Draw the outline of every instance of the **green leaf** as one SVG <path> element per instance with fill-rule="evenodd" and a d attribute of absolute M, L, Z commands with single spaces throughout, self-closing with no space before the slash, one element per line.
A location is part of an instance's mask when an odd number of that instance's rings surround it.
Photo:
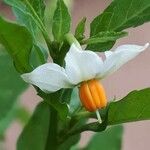
<path fill-rule="evenodd" d="M 39 45 L 34 44 L 31 54 L 30 62 L 32 66 L 33 65 L 34 68 L 38 67 L 38 66 L 46 63 L 48 58 L 48 54 L 47 50 L 43 47 Z"/>
<path fill-rule="evenodd" d="M 110 50 L 112 48 L 116 41 L 110 41 L 110 42 L 95 44 L 89 45 L 88 44 L 86 49 L 89 49 L 93 51 L 102 52 Z"/>
<path fill-rule="evenodd" d="M 110 150 L 110 149 L 113 150 L 121 150 L 122 141 L 123 127 L 121 126 L 116 126 L 109 128 L 106 130 L 100 133 L 96 133 L 88 144 L 84 150 Z"/>
<path fill-rule="evenodd" d="M 83 44 L 88 44 L 87 49 L 93 50 L 95 51 L 103 51 L 103 49 L 101 50 L 101 44 L 111 42 L 115 42 L 116 40 L 125 36 L 127 36 L 127 32 L 117 32 L 111 31 L 107 31 L 105 32 L 100 32 L 97 34 L 93 36 L 88 39 L 83 41 Z"/>
<path fill-rule="evenodd" d="M 73 145 L 70 150 L 83 150 L 79 148 L 78 144 L 74 145 Z"/>
<path fill-rule="evenodd" d="M 16 20 L 19 24 L 24 25 L 28 28 L 30 32 L 31 32 L 34 39 L 36 38 L 37 28 L 38 30 L 36 23 L 35 23 L 33 18 L 32 18 L 31 14 L 27 13 L 26 10 L 22 11 L 21 9 L 20 11 L 21 7 L 18 8 L 20 9 L 13 7 L 13 11 L 16 17 Z M 23 6 L 24 8 L 24 5 Z"/>
<path fill-rule="evenodd" d="M 44 16 L 45 8 L 45 4 L 44 0 L 29 0 L 29 2 L 34 9 L 37 14 L 42 21 L 44 21 Z"/>
<path fill-rule="evenodd" d="M 76 28 L 75 31 L 75 38 L 80 41 L 86 37 L 84 36 L 85 28 L 86 18 L 84 17 L 79 23 Z"/>
<path fill-rule="evenodd" d="M 12 6 L 12 8 L 18 22 L 28 27 L 28 28 L 32 33 L 32 34 L 35 39 L 36 32 L 37 32 L 36 28 L 37 30 L 37 25 L 35 24 L 39 24 L 38 23 L 35 18 L 33 13 L 29 7 L 26 2 L 26 0 L 25 1 L 19 0 L 18 1 L 14 0 L 5 0 L 5 1 L 8 5 Z M 36 13 L 41 20 L 44 21 L 44 15 L 45 7 L 44 0 L 31 0 L 29 1 L 28 1 L 33 8 Z"/>
<path fill-rule="evenodd" d="M 150 98 L 150 88 L 148 88 L 142 90 L 130 92 L 127 96 L 118 101 L 112 102 L 104 109 L 102 109 L 99 111 L 101 115 L 103 121 L 101 125 L 97 122 L 89 123 L 90 124 L 85 124 L 71 132 L 73 133 L 71 134 L 77 133 L 81 133 L 81 132 L 89 130 L 89 131 L 100 132 L 104 130 L 109 125 L 113 125 L 125 123 L 130 122 L 132 122 L 144 120 L 149 120 L 150 118 L 150 102 L 149 104 Z M 93 118 L 97 118 L 95 114 L 96 113 L 85 113 L 87 112 L 80 114 L 81 116 L 76 116 L 81 118 L 82 116 L 82 114 L 84 118 L 86 117 Z"/>
<path fill-rule="evenodd" d="M 0 78 L 0 135 L 3 134 L 3 133 L 8 126 L 14 116 L 14 108 L 16 104 L 16 102 L 21 93 L 27 88 L 27 85 L 22 80 L 15 70 L 11 61 L 10 57 L 4 53 L 1 55 L 0 53 L 0 71 L 1 69 Z"/>
<path fill-rule="evenodd" d="M 70 47 L 69 43 L 65 42 L 61 45 L 61 47 L 57 42 L 57 46 L 54 48 L 57 53 L 58 50 L 58 53 L 56 59 L 53 59 L 54 62 L 61 66 L 64 66 L 65 65 L 65 61 L 64 60 L 66 55 L 70 48 Z M 58 47 L 60 46 L 60 48 Z"/>
<path fill-rule="evenodd" d="M 69 108 L 67 104 L 66 103 L 62 103 L 55 99 L 50 99 L 52 100 L 48 101 L 49 104 L 54 107 L 55 110 L 56 108 L 57 113 L 58 111 L 59 116 L 62 120 L 66 120 L 67 116 L 68 116 Z"/>
<path fill-rule="evenodd" d="M 30 114 L 28 110 L 24 107 L 20 106 L 17 106 L 16 110 L 15 108 L 15 120 L 16 118 L 19 122 L 20 120 L 20 124 L 21 122 L 23 126 L 25 124 L 29 121 L 30 117 Z"/>
<path fill-rule="evenodd" d="M 139 0 L 141 1 L 133 0 L 114 0 L 104 11 L 104 12 L 95 18 L 91 24 L 91 36 L 92 36 L 102 31 L 120 31 L 126 29 L 130 27 L 135 27 L 140 25 L 148 21 L 150 21 L 150 4 L 149 0 Z"/>
<path fill-rule="evenodd" d="M 125 97 L 119 101 L 110 103 L 110 105 L 108 109 L 108 125 L 119 124 L 129 122 L 144 120 L 146 120 L 150 119 L 150 88 L 146 88 L 148 89 L 138 90 L 140 91 L 134 91 L 130 93 Z"/>
<path fill-rule="evenodd" d="M 0 17 L 0 42 L 6 49 L 13 59 L 15 66 L 20 73 L 28 72 L 32 69 L 29 63 L 29 59 L 31 50 L 33 45 L 33 42 L 32 37 L 28 30 L 23 26 L 18 25 L 13 23 L 8 22 L 4 20 Z"/>
<path fill-rule="evenodd" d="M 62 103 L 59 101 L 60 95 L 58 94 L 59 92 L 58 93 L 50 94 L 46 94 L 40 91 L 39 90 L 38 95 L 41 97 L 50 105 L 58 112 L 59 116 L 63 121 L 66 120 L 69 112 L 69 108 L 67 104 L 66 103 Z"/>
<path fill-rule="evenodd" d="M 67 139 L 63 144 L 59 145 L 58 150 L 70 150 L 71 148 L 71 146 L 72 148 L 74 144 L 75 145 L 80 139 L 80 134 L 79 134 L 72 136 Z"/>
<path fill-rule="evenodd" d="M 17 150 L 44 150 L 47 142 L 47 138 L 49 129 L 50 115 L 50 111 L 49 106 L 45 103 L 40 103 L 37 107 L 28 123 L 25 127 L 19 138 L 18 142 L 17 143 Z"/>
<path fill-rule="evenodd" d="M 107 31 L 114 31 L 118 32 L 131 27 L 135 27 L 143 24 L 144 23 L 149 21 L 150 19 L 150 4 L 149 0 L 138 0 L 140 1 L 134 0 L 114 0 L 104 11 L 104 12 L 95 18 L 92 22 L 90 28 L 91 28 L 90 35 L 91 37 L 95 35 L 100 32 Z M 97 47 L 103 51 L 108 50 L 116 43 L 114 42 L 108 42 L 101 44 L 100 43 Z"/>
<path fill-rule="evenodd" d="M 52 30 L 54 37 L 56 41 L 61 42 L 63 39 L 65 34 L 69 32 L 70 30 L 71 19 L 70 15 L 68 11 L 68 9 L 65 4 L 63 0 L 58 0 L 57 2 L 57 6 L 55 11 L 54 14 L 53 19 Z"/>
<path fill-rule="evenodd" d="M 63 89 L 62 92 L 60 99 L 61 102 L 71 103 L 70 102 L 73 89 Z"/>

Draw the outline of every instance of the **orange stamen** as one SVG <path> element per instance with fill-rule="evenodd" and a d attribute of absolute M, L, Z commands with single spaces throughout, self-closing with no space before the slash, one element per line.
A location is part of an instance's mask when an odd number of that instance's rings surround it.
<path fill-rule="evenodd" d="M 93 79 L 93 80 L 86 81 L 81 83 L 81 85 L 79 91 L 80 99 L 83 105 L 86 109 L 87 110 L 91 112 L 97 111 L 96 110 L 101 108 L 106 107 L 107 103 L 107 99 L 106 96 L 105 91 L 101 83 L 97 80 Z"/>

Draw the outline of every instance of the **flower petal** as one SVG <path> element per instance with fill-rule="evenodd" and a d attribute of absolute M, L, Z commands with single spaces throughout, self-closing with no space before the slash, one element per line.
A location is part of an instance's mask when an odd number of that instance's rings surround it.
<path fill-rule="evenodd" d="M 111 51 L 105 51 L 105 53 L 106 59 L 114 53 Z"/>
<path fill-rule="evenodd" d="M 50 92 L 54 92 L 62 88 L 71 88 L 72 86 L 72 85 L 69 81 L 65 72 L 64 68 L 63 68 L 56 64 L 52 63 L 48 63 L 43 65 L 42 65 L 38 67 L 30 73 L 27 73 L 20 76 L 25 80 L 23 81 L 25 81 L 31 84 L 35 85 L 45 92 L 47 93 Z"/>
<path fill-rule="evenodd" d="M 103 64 L 103 62 L 101 58 L 95 53 L 91 51 L 86 51 L 78 49 L 73 43 L 70 49 L 65 58 L 66 66 L 65 68 L 67 76 L 68 76 L 72 83 L 77 84 L 83 81 L 88 80 L 94 78 L 95 78 L 96 74 L 101 71 L 101 67 Z"/>
<path fill-rule="evenodd" d="M 99 78 L 103 78 L 108 75 L 114 72 L 120 68 L 120 67 L 126 63 L 131 60 L 143 51 L 149 46 L 149 43 L 148 43 L 143 46 L 133 45 L 123 45 L 118 47 L 114 52 L 109 52 L 111 53 L 106 52 L 106 60 L 104 62 L 103 70 L 98 76 Z"/>

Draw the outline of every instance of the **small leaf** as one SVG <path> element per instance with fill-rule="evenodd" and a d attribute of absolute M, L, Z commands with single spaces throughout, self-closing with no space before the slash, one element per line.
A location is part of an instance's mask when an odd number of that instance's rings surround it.
<path fill-rule="evenodd" d="M 150 88 L 146 88 L 148 89 L 138 90 L 140 91 L 134 91 L 130 93 L 125 97 L 119 101 L 114 102 L 110 103 L 110 105 L 108 109 L 108 123 L 109 125 L 118 124 L 129 122 L 144 120 L 146 120 L 150 119 Z"/>
<path fill-rule="evenodd" d="M 6 49 L 13 59 L 15 66 L 20 73 L 28 72 L 32 69 L 29 63 L 29 59 L 31 50 L 33 45 L 33 42 L 32 37 L 28 30 L 23 26 L 18 25 L 13 23 L 8 22 L 4 20 L 0 17 L 0 42 Z"/>
<path fill-rule="evenodd" d="M 101 150 L 99 149 L 106 150 L 121 150 L 122 141 L 123 127 L 121 126 L 116 126 L 109 128 L 106 130 L 100 133 L 96 133 L 88 144 L 84 150 Z"/>
<path fill-rule="evenodd" d="M 50 115 L 50 111 L 49 106 L 45 103 L 40 103 L 37 107 L 28 123 L 25 127 L 18 140 L 17 145 L 17 150 L 44 150 L 47 142 L 47 138 L 49 129 Z"/>
<path fill-rule="evenodd" d="M 103 49 L 101 49 L 101 44 L 111 42 L 115 42 L 116 40 L 125 36 L 127 36 L 127 32 L 117 32 L 111 31 L 108 31 L 104 32 L 100 32 L 97 34 L 84 41 L 83 40 L 84 44 L 88 44 L 87 49 L 93 50 L 96 51 L 103 51 Z"/>
<path fill-rule="evenodd" d="M 70 27 L 71 19 L 70 15 L 68 11 L 68 9 L 65 4 L 63 0 L 58 0 L 57 2 L 57 6 L 55 11 L 54 14 L 53 19 L 52 30 L 54 37 L 56 41 L 61 42 L 63 39 L 64 35 L 70 31 Z"/>
<path fill-rule="evenodd" d="M 85 28 L 86 18 L 84 17 L 79 23 L 76 28 L 75 33 L 75 35 L 76 39 L 80 41 L 85 38 L 84 33 L 85 32 Z"/>

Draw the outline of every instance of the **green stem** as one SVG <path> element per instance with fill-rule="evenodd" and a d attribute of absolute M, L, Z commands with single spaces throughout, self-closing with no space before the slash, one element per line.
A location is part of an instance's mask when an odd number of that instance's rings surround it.
<path fill-rule="evenodd" d="M 74 122 L 70 124 L 74 125 L 70 127 L 72 128 L 68 129 L 68 133 L 67 131 L 66 134 L 61 137 L 60 143 L 62 143 L 68 139 L 69 137 L 74 135 L 79 134 L 82 132 L 86 131 L 90 131 L 99 132 L 105 130 L 107 123 L 107 118 L 104 117 L 107 116 L 107 109 L 106 109 L 98 113 L 102 114 L 101 115 L 103 119 L 103 122 L 101 124 L 98 122 L 94 122 L 86 124 L 79 126 L 77 125 L 81 123 L 79 122 L 84 119 L 92 118 L 96 118 L 96 115 L 93 111 L 93 113 L 86 111 L 82 110 L 74 114 L 75 115 L 71 118 L 71 122 Z"/>
<path fill-rule="evenodd" d="M 73 34 L 69 33 L 65 35 L 65 37 L 69 44 L 72 45 L 74 43 L 78 48 L 82 50 L 82 48 L 80 44 L 74 36 Z"/>
<path fill-rule="evenodd" d="M 72 117 L 75 118 L 77 120 L 81 119 L 82 118 L 94 118 L 93 115 L 95 114 L 87 111 L 82 111 L 80 112 L 79 112 Z"/>
<path fill-rule="evenodd" d="M 47 140 L 48 138 L 46 148 L 45 150 L 57 150 L 57 127 L 58 123 L 57 125 L 58 121 L 57 116 L 57 112 L 52 106 L 51 109 L 50 121 L 49 132 L 48 136 Z"/>
<path fill-rule="evenodd" d="M 87 124 L 84 125 L 78 128 L 74 128 L 68 131 L 62 138 L 61 144 L 62 143 L 65 141 L 71 136 L 79 134 L 85 131 L 89 131 L 100 132 L 106 129 L 106 122 L 105 121 L 101 124 L 98 123 L 100 122 L 95 122 Z"/>

